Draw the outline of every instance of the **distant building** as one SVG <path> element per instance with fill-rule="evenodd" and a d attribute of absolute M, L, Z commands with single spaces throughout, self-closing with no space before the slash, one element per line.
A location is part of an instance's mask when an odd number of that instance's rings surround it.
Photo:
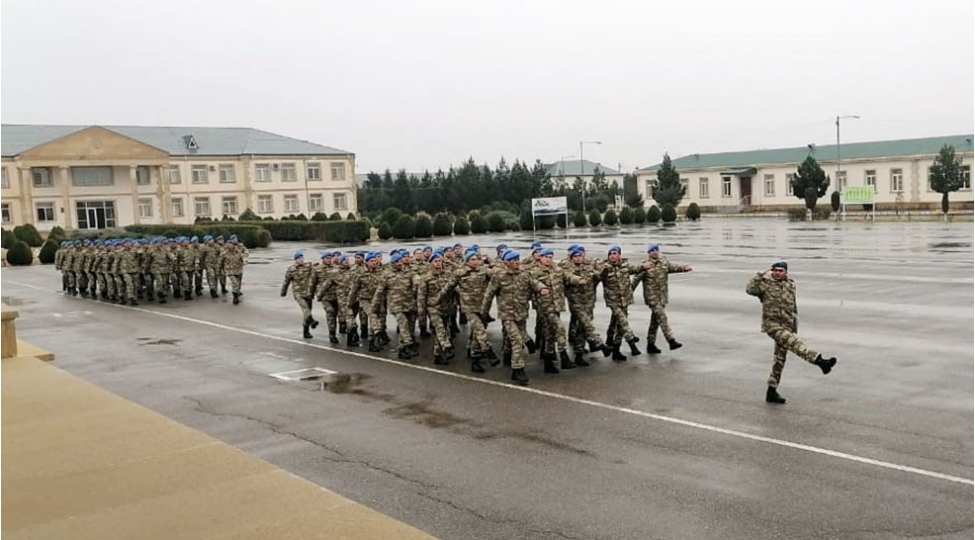
<path fill-rule="evenodd" d="M 790 181 L 800 163 L 808 156 L 813 156 L 831 178 L 830 192 L 852 186 L 874 186 L 877 208 L 892 208 L 896 203 L 911 208 L 938 208 L 942 195 L 932 190 L 928 179 L 929 169 L 944 144 L 953 146 L 964 162 L 965 188 L 949 197 L 954 206 L 971 207 L 973 202 L 971 183 L 971 166 L 973 159 L 973 134 L 941 137 L 841 144 L 839 166 L 837 172 L 837 147 L 832 145 L 706 154 L 693 154 L 674 159 L 673 163 L 687 189 L 682 205 L 695 202 L 704 209 L 720 211 L 741 211 L 749 208 L 776 209 L 799 206 L 805 203 L 790 192 Z M 638 185 L 643 186 L 646 204 L 652 204 L 652 183 L 656 178 L 657 165 L 637 170 Z"/>
<path fill-rule="evenodd" d="M 586 160 L 573 159 L 544 164 L 549 175 L 554 179 L 563 177 L 570 188 L 577 177 L 584 179 L 587 185 L 590 184 L 593 177 L 598 171 L 604 174 L 609 185 L 615 185 L 622 189 L 623 185 L 623 173 L 599 163 Z"/>
<path fill-rule="evenodd" d="M 261 217 L 280 218 L 291 214 L 342 213 L 356 212 L 355 161 L 354 153 L 249 128 L 102 126 L 3 125 L 0 152 L 2 156 L 2 216 L 4 227 L 29 223 L 44 231 L 59 225 L 66 229 L 99 229 L 138 224 L 191 224 L 198 217 L 236 217 L 248 207 Z"/>

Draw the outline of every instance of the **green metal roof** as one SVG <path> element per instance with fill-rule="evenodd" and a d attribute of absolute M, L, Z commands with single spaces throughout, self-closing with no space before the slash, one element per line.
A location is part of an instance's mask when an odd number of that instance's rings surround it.
<path fill-rule="evenodd" d="M 766 165 L 799 164 L 810 154 L 820 162 L 836 161 L 836 145 L 827 145 L 821 146 L 811 145 L 802 147 L 705 154 L 691 154 L 672 160 L 673 166 L 679 170 L 714 168 L 726 167 L 730 168 L 751 167 Z M 847 160 L 924 155 L 936 155 L 945 144 L 953 146 L 957 152 L 971 152 L 973 148 L 973 134 L 950 136 L 841 144 L 841 160 Z M 650 167 L 642 168 L 637 172 L 654 172 L 660 167 L 659 163 Z"/>

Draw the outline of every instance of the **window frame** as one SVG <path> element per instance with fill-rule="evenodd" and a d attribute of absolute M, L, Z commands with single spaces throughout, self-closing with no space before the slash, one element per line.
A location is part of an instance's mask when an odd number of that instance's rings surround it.
<path fill-rule="evenodd" d="M 345 162 L 330 162 L 330 177 L 332 181 L 336 181 L 343 182 L 346 180 L 345 175 Z M 337 176 L 336 174 L 337 169 L 341 173 Z"/>
<path fill-rule="evenodd" d="M 146 186 L 151 185 L 151 172 L 148 166 L 136 166 L 136 184 L 140 186 Z"/>
<path fill-rule="evenodd" d="M 9 188 L 10 186 L 9 184 L 8 167 L 0 167 L 0 188 Z"/>
<path fill-rule="evenodd" d="M 310 194 L 309 193 L 308 208 L 309 213 L 323 212 L 325 211 L 324 200 L 324 194 L 320 193 L 314 193 Z M 311 203 L 316 200 L 318 203 L 317 207 Z"/>
<path fill-rule="evenodd" d="M 209 185 L 209 165 L 202 165 L 196 164 L 191 166 L 191 184 L 196 185 Z M 202 180 L 198 180 L 198 172 L 202 172 Z"/>
<path fill-rule="evenodd" d="M 71 167 L 70 171 L 71 177 L 71 183 L 72 187 L 77 187 L 81 188 L 94 187 L 112 186 L 115 184 L 114 179 L 114 169 L 109 166 L 81 166 L 77 167 Z M 107 182 L 93 183 L 78 183 L 79 177 L 78 179 L 75 173 L 83 169 L 100 169 L 108 171 Z"/>
<path fill-rule="evenodd" d="M 775 197 L 775 174 L 763 174 L 763 197 Z"/>
<path fill-rule="evenodd" d="M 894 168 L 890 170 L 890 193 L 903 193 L 904 189 L 903 180 L 903 168 Z M 895 176 L 897 179 L 897 183 L 899 184 L 898 189 L 895 189 Z"/>
<path fill-rule="evenodd" d="M 167 172 L 168 182 L 169 180 L 170 185 L 176 185 L 181 184 L 181 169 L 179 165 L 169 165 Z M 174 176 L 176 177 L 174 181 Z"/>
<path fill-rule="evenodd" d="M 57 221 L 57 216 L 54 202 L 35 202 L 35 214 L 38 223 L 52 223 Z M 42 217 L 41 212 L 43 209 L 46 215 L 49 211 L 50 218 Z"/>
<path fill-rule="evenodd" d="M 177 197 L 170 200 L 171 213 L 173 217 L 185 217 L 185 206 L 182 197 Z M 179 210 L 177 213 L 177 206 Z"/>
<path fill-rule="evenodd" d="M 264 183 L 272 181 L 272 169 L 270 164 L 261 163 L 259 164 L 255 164 L 255 182 Z M 262 179 L 262 171 L 265 173 Z"/>
<path fill-rule="evenodd" d="M 964 163 L 961 167 L 962 179 L 962 186 L 958 191 L 972 191 L 971 180 L 971 165 L 964 165 Z"/>
<path fill-rule="evenodd" d="M 139 198 L 137 201 L 137 210 L 140 218 L 153 218 L 153 200 L 150 198 Z M 144 208 L 148 209 L 147 213 L 142 212 Z"/>
<path fill-rule="evenodd" d="M 236 168 L 234 164 L 218 164 L 218 182 L 226 184 L 231 183 L 236 183 Z M 229 173 L 229 175 L 225 178 L 225 173 Z"/>
<path fill-rule="evenodd" d="M 257 214 L 274 214 L 274 199 L 273 195 L 268 194 L 266 195 L 258 195 L 257 200 Z M 262 203 L 266 201 L 268 202 L 267 209 L 262 209 Z"/>
<path fill-rule="evenodd" d="M 722 198 L 733 198 L 732 176 L 722 176 Z"/>
<path fill-rule="evenodd" d="M 197 217 L 212 217 L 212 209 L 209 195 L 204 197 L 194 197 L 194 215 Z M 199 205 L 205 202 L 206 206 L 206 212 L 201 212 L 199 209 Z"/>
<path fill-rule="evenodd" d="M 877 178 L 876 169 L 869 170 L 864 170 L 864 186 L 873 186 L 875 195 L 877 192 Z"/>
<path fill-rule="evenodd" d="M 235 216 L 239 215 L 239 211 L 238 200 L 237 196 L 223 196 L 221 202 L 221 215 L 231 216 Z M 232 212 L 227 211 L 227 203 L 231 203 L 233 206 Z"/>
<path fill-rule="evenodd" d="M 297 174 L 296 164 L 293 162 L 286 163 L 281 163 L 280 167 L 281 181 L 284 182 L 297 182 L 298 179 Z M 285 173 L 290 170 L 290 175 Z"/>
<path fill-rule="evenodd" d="M 300 202 L 297 194 L 284 194 L 283 197 L 283 212 L 286 214 L 295 214 L 300 213 Z M 294 208 L 289 210 L 289 202 L 294 201 Z"/>
<path fill-rule="evenodd" d="M 710 198 L 709 177 L 699 177 L 699 199 L 706 199 Z"/>
<path fill-rule="evenodd" d="M 309 181 L 321 181 L 323 180 L 321 172 L 321 162 L 307 162 L 306 165 L 306 179 Z M 316 171 L 313 175 L 312 171 Z"/>
<path fill-rule="evenodd" d="M 348 211 L 348 198 L 346 193 L 333 193 L 333 205 L 334 211 Z M 339 203 L 341 199 L 341 205 Z"/>
<path fill-rule="evenodd" d="M 10 223 L 12 219 L 11 212 L 10 204 L 5 202 L 0 204 L 0 220 L 3 223 Z"/>
<path fill-rule="evenodd" d="M 54 188 L 54 180 L 51 168 L 47 167 L 30 167 L 31 183 L 32 188 Z M 38 179 L 35 174 L 43 173 L 42 177 L 47 180 L 41 183 L 38 183 Z"/>

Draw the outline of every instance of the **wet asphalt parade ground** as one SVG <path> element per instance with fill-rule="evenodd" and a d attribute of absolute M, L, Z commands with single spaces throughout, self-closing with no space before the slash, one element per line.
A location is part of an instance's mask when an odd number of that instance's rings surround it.
<path fill-rule="evenodd" d="M 562 259 L 569 243 L 583 243 L 591 256 L 604 256 L 609 245 L 620 244 L 629 260 L 645 258 L 645 244 L 657 241 L 670 262 L 694 266 L 693 273 L 671 275 L 669 319 L 684 348 L 616 363 L 595 354 L 592 366 L 546 376 L 538 359 L 529 361 L 529 388 L 513 387 L 501 366 L 474 375 L 461 354 L 446 368 L 434 368 L 428 339 L 419 358 L 401 363 L 392 349 L 378 354 L 329 344 L 322 325 L 311 341 L 301 339 L 300 312 L 292 299 L 278 296 L 282 278 L 296 248 L 315 259 L 322 246 L 277 242 L 270 249 L 254 250 L 245 269 L 243 305 L 232 306 L 229 296 L 126 307 L 61 295 L 59 278 L 52 266 L 2 269 L 2 300 L 19 311 L 18 337 L 55 352 L 56 366 L 316 483 L 443 539 L 701 539 L 822 539 L 973 538 L 973 227 L 971 223 L 788 223 L 781 219 L 711 219 L 667 229 L 653 227 L 612 229 L 566 237 L 564 231 L 547 231 L 538 237 Z M 777 259 L 788 259 L 791 277 L 797 282 L 800 337 L 839 363 L 829 376 L 790 354 L 779 389 L 789 403 L 776 406 L 763 401 L 774 343 L 760 331 L 760 303 L 743 292 L 748 278 Z M 486 253 L 501 240 L 527 255 L 531 232 L 460 238 L 460 243 L 479 243 Z M 630 318 L 643 350 L 650 315 L 638 290 Z M 292 380 L 287 373 L 314 367 L 340 373 L 334 381 Z M 600 292 L 595 321 L 603 333 L 609 318 Z M 496 349 L 500 350 L 500 324 L 488 327 Z M 387 252 L 399 244 L 388 242 L 369 246 Z"/>

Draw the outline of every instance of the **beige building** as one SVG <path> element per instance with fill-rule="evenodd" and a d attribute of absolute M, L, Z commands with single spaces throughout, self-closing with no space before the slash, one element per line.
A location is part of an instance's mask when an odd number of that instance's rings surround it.
<path fill-rule="evenodd" d="M 4 227 L 30 223 L 43 231 L 58 226 L 68 229 L 101 229 L 137 224 L 192 224 L 197 217 L 236 217 L 248 207 L 259 216 L 279 218 L 293 214 L 356 213 L 355 157 L 353 153 L 249 128 L 97 126 L 2 125 L 2 217 Z"/>
<path fill-rule="evenodd" d="M 674 159 L 673 163 L 687 189 L 682 206 L 695 202 L 705 210 L 718 211 L 742 211 L 750 209 L 780 209 L 804 205 L 790 190 L 790 181 L 798 166 L 808 156 L 812 155 L 831 178 L 829 193 L 835 190 L 843 191 L 847 186 L 874 186 L 877 208 L 940 208 L 941 194 L 932 190 L 928 180 L 929 170 L 940 150 L 946 144 L 955 147 L 956 155 L 962 158 L 966 183 L 961 191 L 950 194 L 949 198 L 953 206 L 971 208 L 973 201 L 971 182 L 971 167 L 973 160 L 973 134 L 941 137 L 842 144 L 838 161 L 836 145 L 707 154 L 693 154 Z M 659 165 L 637 170 L 639 185 L 643 187 L 647 204 L 653 204 L 652 187 Z"/>

